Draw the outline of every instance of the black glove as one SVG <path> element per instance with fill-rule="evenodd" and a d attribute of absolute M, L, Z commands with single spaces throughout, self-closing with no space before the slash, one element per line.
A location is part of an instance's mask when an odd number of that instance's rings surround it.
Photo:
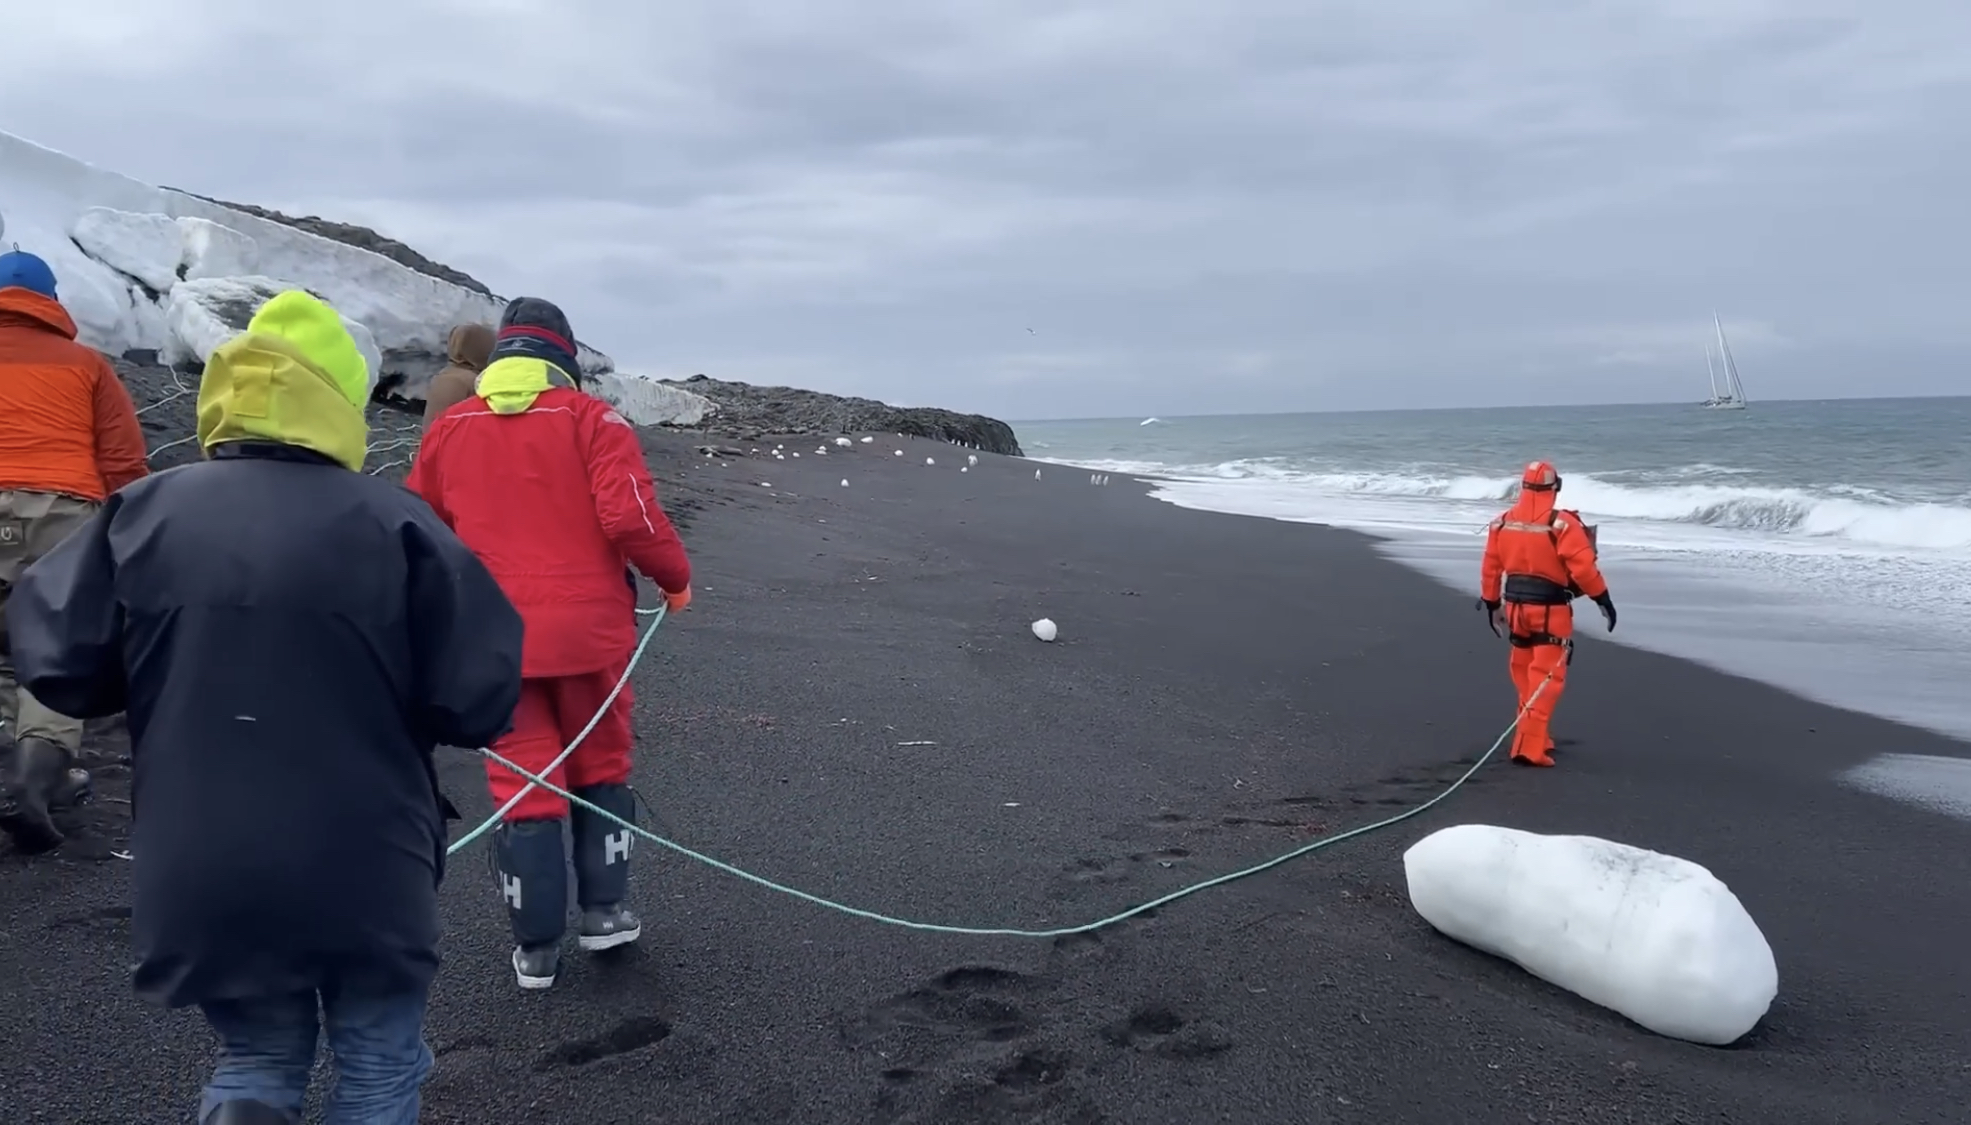
<path fill-rule="evenodd" d="M 1503 618 L 1501 611 L 1502 602 L 1495 600 L 1481 599 L 1478 602 L 1476 608 L 1481 608 L 1486 611 L 1488 626 L 1495 636 L 1503 636 L 1501 629 Z"/>
<path fill-rule="evenodd" d="M 1613 632 L 1617 623 L 1617 611 L 1611 595 L 1606 592 L 1591 599 L 1596 603 L 1605 619 L 1607 632 Z"/>

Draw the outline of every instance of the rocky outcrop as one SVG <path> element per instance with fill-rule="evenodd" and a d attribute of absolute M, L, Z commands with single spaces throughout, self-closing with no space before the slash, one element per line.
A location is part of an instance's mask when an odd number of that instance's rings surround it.
<path fill-rule="evenodd" d="M 1006 422 L 984 416 L 926 407 L 899 407 L 864 398 L 840 396 L 785 387 L 762 387 L 713 379 L 701 374 L 673 383 L 707 398 L 717 408 L 701 425 L 706 432 L 744 440 L 756 440 L 767 435 L 897 433 L 930 438 L 998 454 L 1024 456 L 1013 430 Z"/>

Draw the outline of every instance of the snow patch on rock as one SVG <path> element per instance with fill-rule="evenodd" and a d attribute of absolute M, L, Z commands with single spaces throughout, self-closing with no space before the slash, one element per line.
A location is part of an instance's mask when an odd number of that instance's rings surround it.
<path fill-rule="evenodd" d="M 1468 824 L 1436 831 L 1405 851 L 1404 863 L 1411 903 L 1428 923 L 1451 938 L 1519 965 L 1532 974 L 1602 1005 L 1659 1034 L 1711 1045 L 1727 1045 L 1748 1033 L 1767 1012 L 1778 990 L 1777 968 L 1771 948 L 1736 896 L 1706 868 L 1684 859 L 1588 836 L 1545 836 L 1502 827 Z"/>

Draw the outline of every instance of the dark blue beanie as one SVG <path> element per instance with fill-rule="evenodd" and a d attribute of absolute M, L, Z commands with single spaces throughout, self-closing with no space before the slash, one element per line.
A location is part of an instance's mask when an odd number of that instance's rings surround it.
<path fill-rule="evenodd" d="M 52 299 L 57 299 L 57 285 L 54 273 L 45 261 L 34 254 L 17 250 L 0 255 L 0 289 L 16 287 L 27 289 Z"/>

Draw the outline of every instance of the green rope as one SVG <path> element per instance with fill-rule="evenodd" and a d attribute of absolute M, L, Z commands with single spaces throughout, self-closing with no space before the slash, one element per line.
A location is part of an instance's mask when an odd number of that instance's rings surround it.
<path fill-rule="evenodd" d="M 666 615 L 666 606 L 660 606 L 652 610 L 637 609 L 636 614 L 654 617 L 650 625 L 644 632 L 623 672 L 595 714 L 569 744 L 542 772 L 550 775 L 566 761 L 600 722 L 626 685 Z M 531 782 L 492 814 L 487 820 L 450 846 L 446 853 L 449 858 L 491 830 L 538 784 L 559 792 L 542 779 L 527 775 Z"/>
<path fill-rule="evenodd" d="M 1487 762 L 1512 733 L 1527 710 L 1544 691 L 1554 674 L 1550 672 L 1519 710 L 1514 719 L 1478 760 L 1444 790 L 1418 806 L 1387 818 L 1318 840 L 1266 861 L 1180 889 L 1105 918 L 1078 926 L 1044 930 L 958 926 L 909 920 L 843 904 L 759 876 L 655 834 L 532 773 L 487 748 L 482 755 L 547 790 L 606 819 L 659 846 L 766 889 L 857 918 L 916 931 L 967 936 L 999 936 L 1046 939 L 1083 934 L 1106 928 L 1184 898 L 1264 872 L 1316 851 L 1405 821 L 1430 809 L 1457 791 Z M 491 821 L 451 848 L 453 852 L 490 827 Z"/>

